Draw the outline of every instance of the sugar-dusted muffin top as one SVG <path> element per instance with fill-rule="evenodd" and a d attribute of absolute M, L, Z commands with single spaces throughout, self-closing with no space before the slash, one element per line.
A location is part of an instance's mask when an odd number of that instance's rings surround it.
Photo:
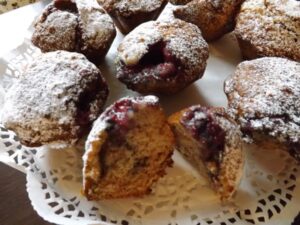
<path fill-rule="evenodd" d="M 174 10 L 174 14 L 176 18 L 181 19 L 187 22 L 192 23 L 198 26 L 202 32 L 204 39 L 208 41 L 213 41 L 232 31 L 235 25 L 235 17 L 239 10 L 240 6 L 244 0 L 193 0 L 188 2 L 183 6 L 179 6 Z"/>
<path fill-rule="evenodd" d="M 206 60 L 208 57 L 208 45 L 202 37 L 201 32 L 197 27 L 193 25 L 180 20 L 176 20 L 167 22 L 159 21 L 153 21 L 145 23 L 137 28 L 124 38 L 118 49 L 118 55 L 121 61 L 130 66 L 137 64 L 148 51 L 150 46 L 160 41 L 166 42 L 166 48 L 179 60 L 180 60 L 186 72 L 190 72 L 206 65 Z"/>
<path fill-rule="evenodd" d="M 127 85 L 127 87 L 142 93 L 158 93 L 169 94 L 177 92 L 203 76 L 208 56 L 208 45 L 203 38 L 198 27 L 192 24 L 177 19 L 168 22 L 158 21 L 153 21 L 142 24 L 127 35 L 118 47 L 117 64 L 117 78 Z"/>
<path fill-rule="evenodd" d="M 1 119 L 5 127 L 16 132 L 23 144 L 31 146 L 38 146 L 54 142 L 72 144 L 86 132 L 88 128 L 101 112 L 108 94 L 108 87 L 98 68 L 93 64 L 88 61 L 84 55 L 77 53 L 72 53 L 64 51 L 56 51 L 41 55 L 30 64 L 26 68 L 21 77 L 12 86 L 5 97 L 5 102 Z"/>
<path fill-rule="evenodd" d="M 116 10 L 117 11 L 123 15 L 129 15 L 136 12 L 151 12 L 161 7 L 166 1 L 167 0 L 98 0 L 99 3 L 109 12 Z"/>
<path fill-rule="evenodd" d="M 89 59 L 94 60 L 102 58 L 108 50 L 116 34 L 116 31 L 112 20 L 108 14 L 104 10 L 101 6 L 99 6 L 95 0 L 88 1 L 80 0 L 70 1 L 72 0 L 55 0 L 46 7 L 41 15 L 37 20 L 35 24 L 35 30 L 32 37 L 32 42 L 44 52 L 59 50 L 74 51 L 85 54 Z"/>
<path fill-rule="evenodd" d="M 239 14 L 236 20 L 237 22 L 235 30 L 235 34 L 240 42 L 246 46 L 247 42 L 249 46 L 242 50 L 246 58 L 253 58 L 265 56 L 269 56 L 286 57 L 300 62 L 300 1 L 294 0 L 246 0 L 242 6 Z"/>
<path fill-rule="evenodd" d="M 270 57 L 266 57 L 250 61 L 245 61 L 239 64 L 235 72 L 225 83 L 225 92 L 227 95 L 229 103 L 229 111 L 233 117 L 240 123 L 243 130 L 249 132 L 259 131 L 269 135 L 282 142 L 300 143 L 300 63 L 282 58 Z"/>

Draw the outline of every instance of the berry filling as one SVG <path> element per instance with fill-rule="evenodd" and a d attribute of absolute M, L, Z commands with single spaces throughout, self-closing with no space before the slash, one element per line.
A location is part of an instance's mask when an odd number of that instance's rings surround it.
<path fill-rule="evenodd" d="M 131 101 L 127 99 L 123 99 L 123 100 L 116 102 L 112 108 L 106 112 L 106 115 L 109 119 L 109 123 L 112 123 L 117 125 L 121 127 L 125 127 L 128 125 L 129 121 L 129 115 L 132 111 L 133 114 L 134 109 L 132 101 Z"/>
<path fill-rule="evenodd" d="M 127 66 L 123 64 L 123 69 L 121 73 L 120 77 L 129 77 L 133 75 L 135 76 L 140 74 L 144 76 L 153 76 L 163 78 L 163 79 L 175 77 L 178 73 L 180 69 L 178 60 L 174 57 L 168 49 L 165 42 L 158 42 L 153 45 L 149 46 L 149 52 L 143 56 L 137 65 L 131 66 Z"/>
<path fill-rule="evenodd" d="M 113 138 L 116 145 L 122 145 L 126 142 L 125 139 L 125 135 L 127 134 L 128 130 L 134 126 L 134 123 L 132 119 L 134 113 L 137 109 L 136 105 L 131 101 L 128 99 L 124 99 L 122 100 L 117 102 L 113 105 L 114 106 L 107 111 L 106 112 L 104 116 L 108 119 L 106 121 L 108 124 L 107 132 L 109 132 Z"/>
<path fill-rule="evenodd" d="M 207 167 L 212 176 L 215 177 L 219 174 L 220 164 L 222 160 L 222 157 L 225 145 L 225 133 L 223 129 L 217 124 L 208 108 L 200 107 L 194 107 L 185 113 L 182 118 L 181 123 L 192 133 L 193 137 L 201 143 L 204 147 L 202 150 L 202 160 L 204 160 Z"/>

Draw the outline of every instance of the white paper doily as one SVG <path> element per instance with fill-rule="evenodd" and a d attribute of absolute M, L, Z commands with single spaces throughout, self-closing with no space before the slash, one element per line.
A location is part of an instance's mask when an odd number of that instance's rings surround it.
<path fill-rule="evenodd" d="M 242 182 L 232 205 L 221 206 L 217 197 L 210 189 L 205 182 L 177 152 L 173 157 L 175 163 L 173 168 L 168 169 L 167 174 L 153 188 L 153 193 L 143 198 L 138 198 L 91 202 L 87 201 L 81 193 L 83 141 L 76 147 L 58 150 L 46 147 L 36 148 L 29 148 L 21 145 L 14 133 L 0 126 L 0 161 L 27 173 L 27 190 L 33 207 L 44 219 L 57 224 L 119 224 L 123 225 L 132 224 L 165 224 L 190 224 L 194 225 L 213 224 L 227 225 L 234 224 L 249 224 L 290 225 L 294 217 L 299 213 L 300 197 L 300 166 L 286 153 L 276 149 L 272 151 L 265 150 L 258 146 L 245 146 L 246 156 L 245 170 Z M 218 106 L 227 106 L 226 98 L 223 92 L 223 80 L 233 72 L 235 67 L 240 61 L 240 57 L 236 42 L 232 35 L 228 35 L 219 41 L 210 45 L 210 57 L 207 69 L 203 78 L 180 93 L 170 97 L 161 97 L 161 101 L 168 114 L 194 104 L 198 104 Z M 3 103 L 5 91 L 21 73 L 23 67 L 34 57 L 41 53 L 31 45 L 29 41 L 25 41 L 22 45 L 0 60 L 0 108 Z M 119 34 L 106 58 L 100 67 L 103 74 L 107 80 L 111 91 L 108 104 L 125 95 L 136 95 L 127 89 L 114 77 L 114 62 L 116 49 L 123 36 Z"/>

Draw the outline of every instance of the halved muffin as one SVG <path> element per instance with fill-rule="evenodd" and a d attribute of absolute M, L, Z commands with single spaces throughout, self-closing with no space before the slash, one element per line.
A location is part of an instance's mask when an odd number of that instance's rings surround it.
<path fill-rule="evenodd" d="M 172 156 L 174 145 L 174 139 L 173 134 L 167 122 L 165 114 L 159 104 L 158 98 L 154 96 L 145 96 L 147 97 L 126 98 L 122 98 L 107 109 L 98 119 L 95 123 L 86 143 L 86 151 L 83 158 L 84 162 L 83 177 L 83 191 L 88 200 L 95 200 L 128 197 L 141 196 L 151 192 L 151 187 L 159 178 L 165 174 L 165 169 L 172 164 Z"/>
<path fill-rule="evenodd" d="M 236 123 L 228 117 L 224 109 L 222 108 L 210 108 L 197 105 L 183 110 L 172 115 L 168 120 L 174 133 L 177 144 L 177 149 L 188 161 L 192 163 L 199 172 L 202 175 L 208 179 L 212 187 L 220 197 L 223 202 L 230 200 L 234 194 L 241 180 L 244 162 L 244 156 L 242 148 L 242 144 L 241 133 Z"/>

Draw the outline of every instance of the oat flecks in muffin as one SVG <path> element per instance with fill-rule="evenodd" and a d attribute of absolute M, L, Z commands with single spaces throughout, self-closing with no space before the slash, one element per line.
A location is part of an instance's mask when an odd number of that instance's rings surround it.
<path fill-rule="evenodd" d="M 240 44 L 244 57 L 249 58 L 255 58 L 265 56 L 272 56 L 285 57 L 299 61 L 300 59 L 300 1 L 292 0 L 249 0 L 245 1 L 237 18 L 237 24 L 235 29 L 235 33 Z"/>
<path fill-rule="evenodd" d="M 98 0 L 98 1 L 110 15 L 114 21 L 116 25 L 123 34 L 126 34 L 133 30 L 134 28 L 143 23 L 152 20 L 156 20 L 159 15 L 166 5 L 168 0 L 107 0 Z"/>
<path fill-rule="evenodd" d="M 282 142 L 289 142 L 296 143 L 300 142 L 300 63 L 286 59 L 271 57 L 242 62 L 237 68 L 233 76 L 227 79 L 225 83 L 225 92 L 227 95 L 229 103 L 229 110 L 232 116 L 240 123 L 243 130 L 248 131 L 262 131 Z"/>
<path fill-rule="evenodd" d="M 72 144 L 86 132 L 86 130 L 99 115 L 106 100 L 108 93 L 107 86 L 99 70 L 95 65 L 91 63 L 81 54 L 61 51 L 47 53 L 42 55 L 26 67 L 22 77 L 16 81 L 6 95 L 6 100 L 3 108 L 2 121 L 5 127 L 16 132 L 23 144 L 31 146 L 39 146 L 43 144 L 56 143 L 65 143 Z"/>

